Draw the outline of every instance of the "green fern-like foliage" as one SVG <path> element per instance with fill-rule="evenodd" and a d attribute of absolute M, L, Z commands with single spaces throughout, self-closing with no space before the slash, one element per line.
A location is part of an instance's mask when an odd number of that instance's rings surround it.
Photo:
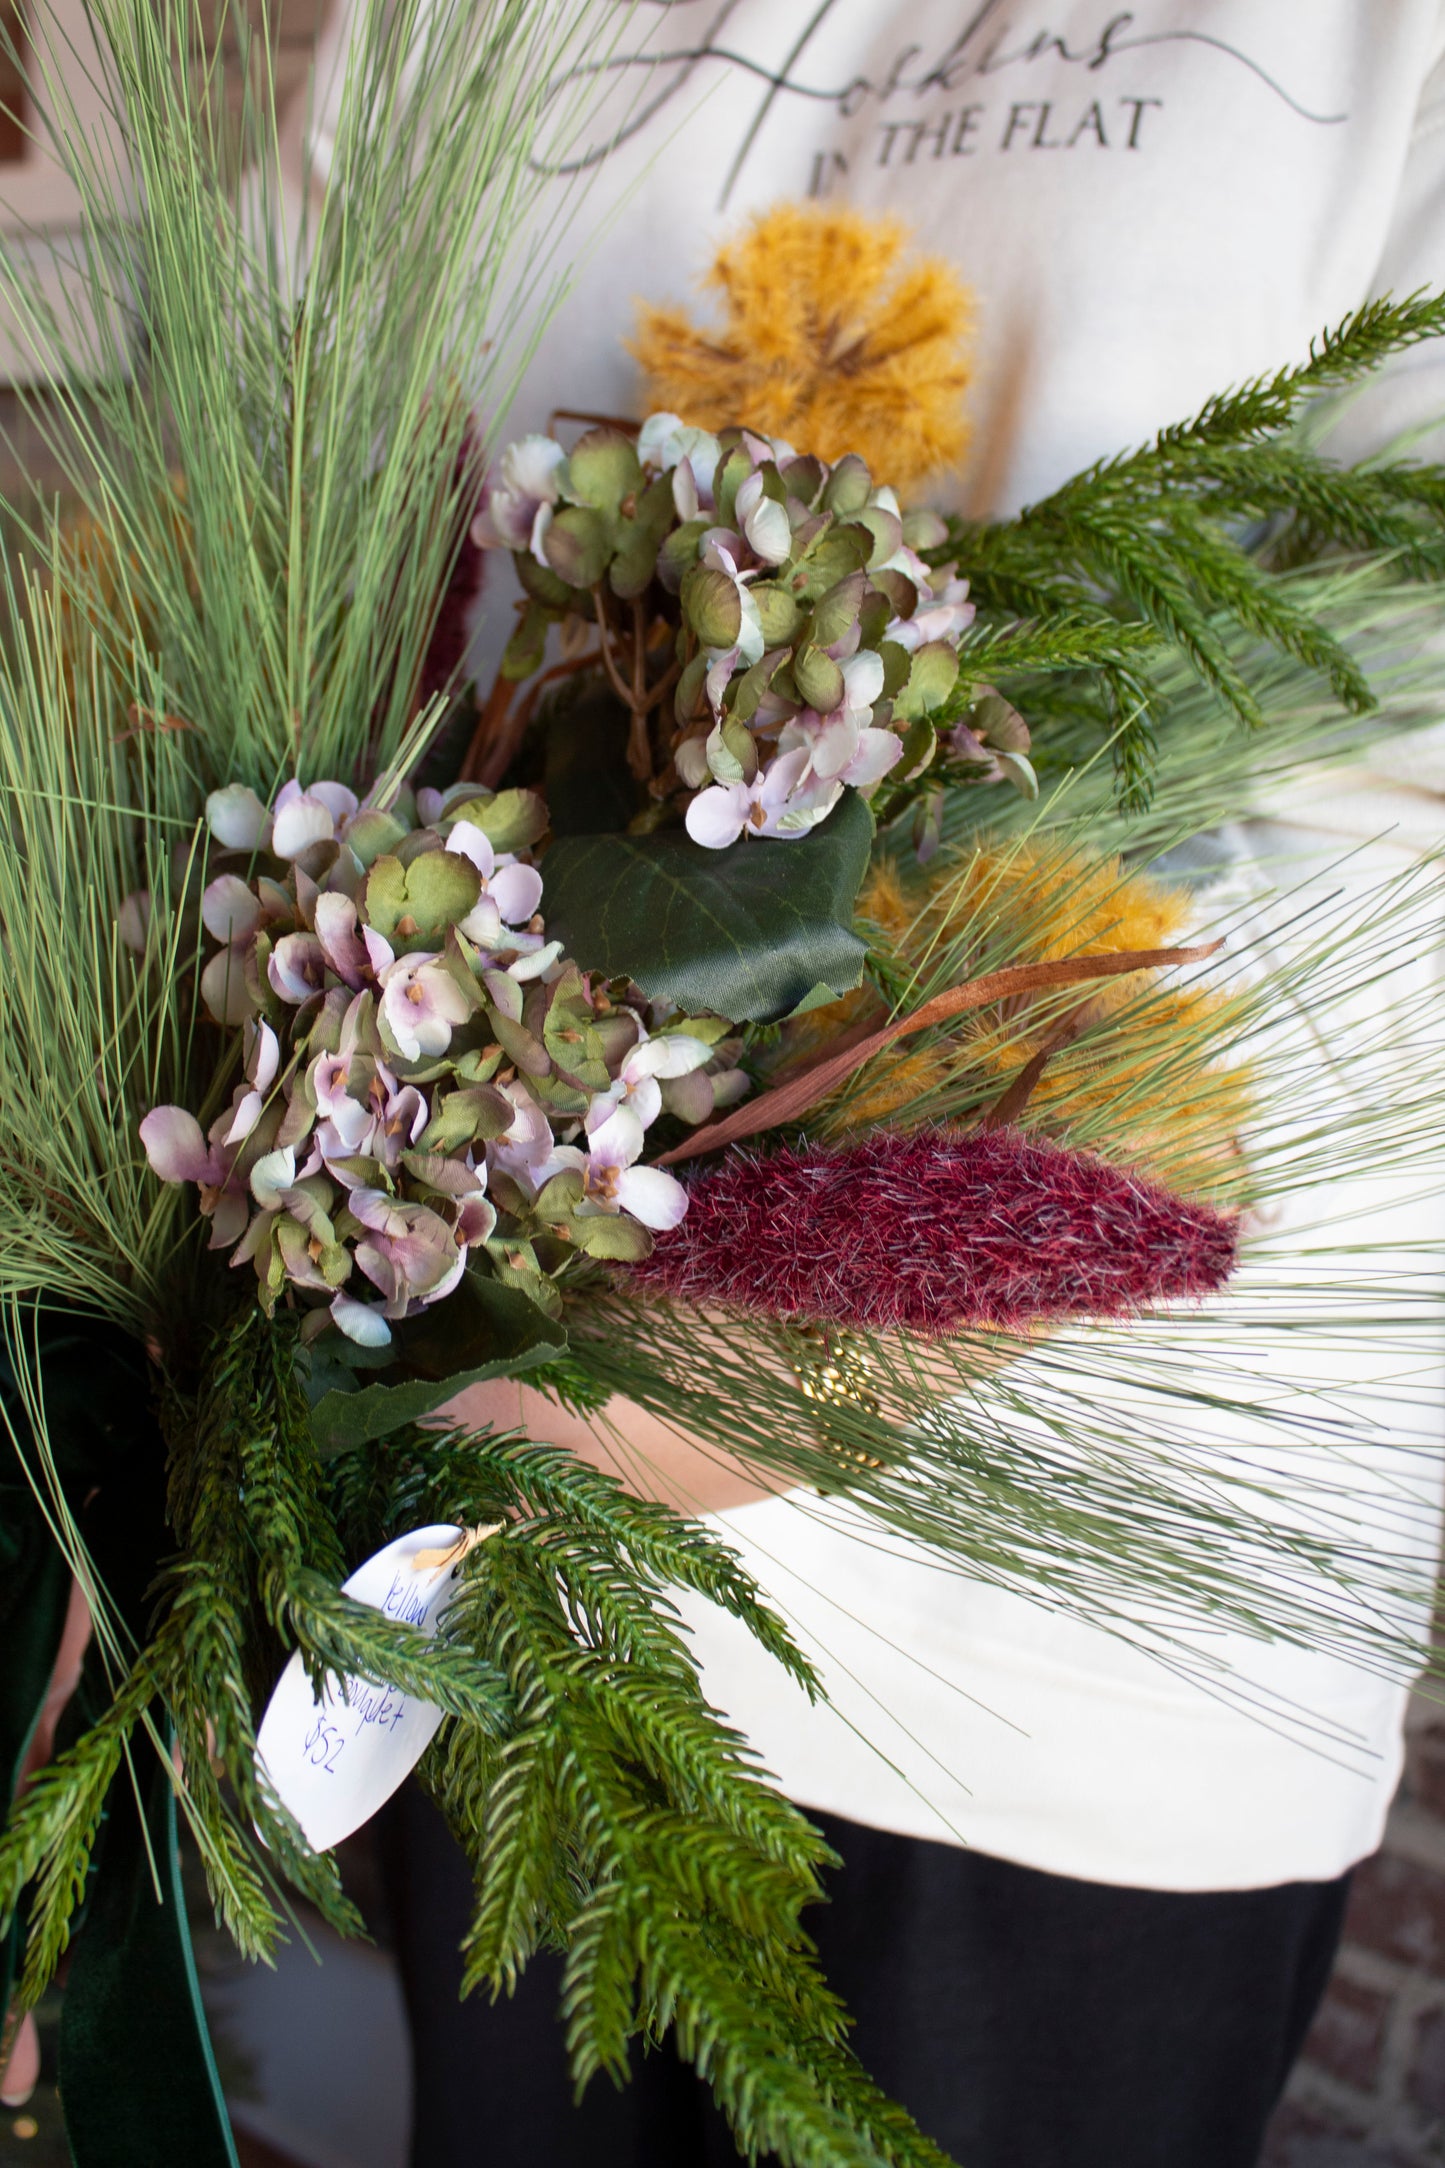
<path fill-rule="evenodd" d="M 628 2042 L 673 2032 L 680 2051 L 708 2078 L 744 2152 L 767 2151 L 798 2168 L 889 2163 L 941 2166 L 944 2158 L 869 2081 L 845 2045 L 846 2016 L 814 1967 L 800 1918 L 831 1855 L 816 1830 L 766 1782 L 741 1741 L 709 1708 L 665 1593 L 669 1586 L 699 1591 L 738 1618 L 806 1689 L 815 1689 L 809 1668 L 727 1549 L 702 1530 L 552 1447 L 491 1438 L 427 1434 L 397 1441 L 340 1478 L 359 1487 L 350 1517 L 358 1536 L 386 1483 L 390 1526 L 435 1518 L 474 1524 L 504 1516 L 508 1526 L 476 1552 L 446 1626 L 451 1645 L 506 1676 L 511 1712 L 503 1737 L 461 1722 L 441 1733 L 423 1769 L 474 1869 L 478 1900 L 465 1947 L 467 1986 L 506 1993 L 539 1946 L 565 1951 L 563 2013 L 575 2081 L 626 2077 Z"/>
<path fill-rule="evenodd" d="M 934 561 L 957 558 L 980 612 L 964 651 L 959 714 L 980 680 L 1005 684 L 1046 747 L 1051 713 L 1090 711 L 1113 742 L 1121 799 L 1132 810 L 1148 804 L 1160 731 L 1169 721 L 1149 666 L 1150 657 L 1171 649 L 1251 728 L 1266 720 L 1237 650 L 1240 632 L 1316 671 L 1343 709 L 1361 715 L 1376 705 L 1370 685 L 1346 647 L 1304 607 L 1282 572 L 1331 552 L 1380 553 L 1410 580 L 1436 580 L 1445 570 L 1445 468 L 1420 464 L 1336 465 L 1304 441 L 1295 426 L 1309 401 L 1357 381 L 1390 357 L 1445 331 L 1445 296 L 1372 301 L 1314 344 L 1307 361 L 1212 398 L 1201 411 L 1135 451 L 1096 463 L 1014 519 L 978 524 L 955 520 Z"/>
<path fill-rule="evenodd" d="M 0 1925 L 30 1892 L 23 2003 L 42 1994 L 67 1946 L 107 1796 L 139 1731 L 179 1745 L 182 1799 L 219 1915 L 248 1955 L 268 1956 L 282 1933 L 278 1875 L 343 1931 L 360 1927 L 328 1856 L 316 1856 L 256 1765 L 256 1715 L 289 1648 L 299 1649 L 318 1687 L 328 1672 L 398 1687 L 447 1711 L 425 1773 L 477 1873 L 477 1907 L 466 1945 L 468 1985 L 506 1991 L 540 1944 L 566 1951 L 563 2013 L 575 2080 L 626 2076 L 629 2041 L 668 2033 L 711 2084 L 745 2152 L 768 2151 L 795 2168 L 947 2168 L 943 2157 L 871 2083 L 846 2046 L 847 2016 L 818 1973 L 800 1918 L 832 1856 L 822 1838 L 752 1762 L 744 1743 L 708 1706 L 666 1589 L 697 1591 L 735 1616 L 807 1691 L 814 1675 L 732 1554 L 708 1533 L 555 1449 L 510 1438 L 415 1430 L 341 1456 L 328 1470 L 314 1452 L 293 1326 L 249 1311 L 222 1333 L 199 1391 L 173 1397 L 162 1413 L 172 1453 L 169 1510 L 182 1555 L 158 1580 L 159 1625 L 97 1722 L 23 1795 L 0 1838 Z M 470 1559 L 442 1636 L 434 1643 L 337 1593 L 347 1563 L 411 1525 L 505 1523 Z"/>

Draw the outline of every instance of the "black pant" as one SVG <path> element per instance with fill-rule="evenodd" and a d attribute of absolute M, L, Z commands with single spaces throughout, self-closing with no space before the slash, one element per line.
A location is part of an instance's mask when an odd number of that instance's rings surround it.
<path fill-rule="evenodd" d="M 906 1838 L 815 1816 L 845 1863 L 829 1903 L 806 1916 L 828 1978 L 858 2020 L 852 2042 L 867 2069 L 964 2168 L 1254 2168 L 1269 2117 L 1324 1988 L 1338 1940 L 1349 1879 L 1239 1892 L 1183 1894 L 1112 1888 L 1041 1873 L 960 1849 Z M 633 2084 L 619 2092 L 602 2078 L 573 2106 L 557 2014 L 558 1964 L 534 1962 L 511 2002 L 458 2001 L 460 1940 L 471 1903 L 468 1871 L 431 1806 L 410 1786 L 391 1808 L 384 1840 L 416 2054 L 415 2160 L 487 2168 L 729 2168 L 738 2156 L 706 2092 L 669 2051 L 636 2057 Z"/>

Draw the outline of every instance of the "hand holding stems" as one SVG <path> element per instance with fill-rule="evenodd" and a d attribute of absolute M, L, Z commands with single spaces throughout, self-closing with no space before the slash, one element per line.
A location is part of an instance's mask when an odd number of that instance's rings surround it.
<path fill-rule="evenodd" d="M 693 1432 L 618 1394 L 593 1416 L 577 1413 L 522 1379 L 496 1379 L 470 1388 L 438 1412 L 443 1420 L 501 1430 L 517 1429 L 532 1439 L 557 1445 L 621 1482 L 631 1493 L 658 1501 L 686 1516 L 723 1512 L 798 1488 L 798 1478 L 781 1470 L 765 1470 L 750 1456 L 729 1454 L 707 1435 Z M 965 1382 L 959 1366 L 946 1352 L 947 1342 L 910 1341 L 906 1360 L 917 1385 L 919 1402 L 956 1396 Z M 978 1376 L 1004 1368 L 1021 1350 L 1008 1343 L 992 1346 L 979 1338 L 970 1343 L 968 1368 Z M 776 1340 L 759 1334 L 753 1340 L 751 1359 L 785 1377 L 790 1373 Z M 806 1423 L 806 1409 L 800 1404 L 799 1425 Z"/>

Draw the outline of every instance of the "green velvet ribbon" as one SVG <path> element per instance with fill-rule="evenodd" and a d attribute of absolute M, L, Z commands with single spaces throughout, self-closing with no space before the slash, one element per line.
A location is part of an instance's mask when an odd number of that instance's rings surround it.
<path fill-rule="evenodd" d="M 74 2168 L 152 2168 L 171 2161 L 192 2168 L 237 2168 L 237 2158 L 202 2007 L 181 1882 L 175 1793 L 168 1767 L 141 1733 L 108 1795 L 62 1998 L 59 2076 Z M 99 1324 L 52 1317 L 40 1329 L 47 1435 L 67 1497 L 79 1516 L 101 1580 L 139 1646 L 147 1619 L 146 1591 L 169 1544 L 164 1518 L 163 1459 L 143 1357 L 133 1344 Z M 10 1799 L 46 1695 L 69 1600 L 70 1574 L 11 1441 L 0 1437 L 0 1778 Z M 60 1739 L 104 1703 L 105 1685 L 93 1657 Z M 33 1454 L 13 1378 L 0 1366 L 0 1391 L 27 1462 Z M 0 1951 L 0 1980 L 8 2009 L 23 1918 Z"/>

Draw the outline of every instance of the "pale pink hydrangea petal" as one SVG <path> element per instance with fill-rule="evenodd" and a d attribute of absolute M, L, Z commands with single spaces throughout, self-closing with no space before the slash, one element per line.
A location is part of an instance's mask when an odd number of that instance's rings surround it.
<path fill-rule="evenodd" d="M 643 1126 L 637 1115 L 624 1104 L 613 1109 L 599 1126 L 589 1134 L 589 1149 L 592 1162 L 597 1166 L 624 1168 L 630 1166 L 640 1155 L 644 1142 Z"/>
<path fill-rule="evenodd" d="M 395 962 L 395 953 L 390 943 L 374 928 L 368 926 L 362 929 L 362 936 L 373 973 L 379 977 Z"/>
<path fill-rule="evenodd" d="M 656 1120 L 662 1109 L 662 1091 L 657 1079 L 651 1075 L 641 1075 L 633 1082 L 629 1082 L 626 1088 L 625 1102 L 646 1130 Z"/>
<path fill-rule="evenodd" d="M 335 821 L 330 807 L 319 797 L 309 792 L 299 792 L 287 800 L 289 785 L 278 797 L 273 822 L 271 847 L 276 856 L 289 860 L 296 859 L 315 844 L 330 841 L 335 834 Z"/>
<path fill-rule="evenodd" d="M 393 1168 L 399 1165 L 402 1155 L 418 1138 L 430 1119 L 430 1111 L 424 1095 L 414 1087 L 407 1086 L 393 1094 L 388 1100 L 376 1127 L 372 1149 L 385 1165 Z"/>
<path fill-rule="evenodd" d="M 263 1110 L 264 1102 L 261 1091 L 251 1090 L 239 1096 L 235 1104 L 233 1117 L 223 1140 L 227 1145 L 242 1143 L 254 1130 Z"/>
<path fill-rule="evenodd" d="M 714 786 L 700 792 L 689 804 L 685 818 L 686 831 L 693 841 L 708 849 L 722 849 L 734 843 L 742 832 L 747 819 L 751 801 L 748 787 L 740 783 Z"/>
<path fill-rule="evenodd" d="M 312 782 L 307 788 L 307 795 L 319 800 L 331 813 L 337 828 L 357 814 L 360 804 L 356 793 L 347 786 L 339 782 L 322 780 Z"/>
<path fill-rule="evenodd" d="M 314 907 L 315 931 L 327 963 L 350 988 L 357 991 L 365 984 L 370 964 L 369 950 L 358 931 L 358 915 L 355 901 L 343 894 L 327 892 L 316 896 Z"/>
<path fill-rule="evenodd" d="M 557 1173 L 573 1171 L 586 1175 L 588 1162 L 585 1154 L 575 1146 L 557 1146 L 541 1161 L 525 1169 L 526 1177 L 534 1190 L 539 1192 Z"/>
<path fill-rule="evenodd" d="M 448 1049 L 453 1028 L 466 1021 L 471 1011 L 461 988 L 432 952 L 403 955 L 383 972 L 383 990 L 379 1012 L 384 1034 L 402 1057 L 408 1061 L 435 1057 Z"/>
<path fill-rule="evenodd" d="M 535 1169 L 539 1168 L 553 1151 L 553 1132 L 542 1110 L 519 1083 L 500 1086 L 502 1094 L 516 1110 L 512 1123 L 501 1137 L 487 1142 L 486 1153 L 489 1166 L 511 1175 L 531 1179 Z"/>
<path fill-rule="evenodd" d="M 176 1183 L 188 1181 L 200 1182 L 214 1179 L 214 1163 L 211 1151 L 194 1115 L 179 1106 L 165 1105 L 152 1109 L 139 1124 L 139 1133 L 153 1171 L 164 1181 Z"/>
<path fill-rule="evenodd" d="M 680 521 L 687 522 L 699 516 L 700 502 L 695 475 L 690 461 L 684 456 L 675 465 L 672 472 L 672 492 L 674 508 Z"/>
<path fill-rule="evenodd" d="M 357 1266 L 384 1295 L 387 1316 L 403 1316 L 410 1301 L 435 1301 L 455 1286 L 466 1263 L 450 1229 L 437 1213 L 418 1203 L 395 1203 L 376 1190 L 358 1189 L 351 1193 L 350 1207 L 355 1217 L 371 1231 L 372 1239 L 358 1243 L 355 1254 Z"/>
<path fill-rule="evenodd" d="M 626 1105 L 634 1112 L 646 1131 L 663 1111 L 663 1091 L 658 1077 L 680 1077 L 701 1068 L 714 1050 L 685 1032 L 665 1032 L 661 1038 L 646 1038 L 623 1063 L 622 1078 Z M 675 1106 L 672 1097 L 667 1097 L 667 1106 Z"/>
<path fill-rule="evenodd" d="M 675 465 L 684 454 L 683 440 L 686 434 L 686 427 L 679 416 L 669 411 L 660 410 L 647 416 L 641 424 L 636 442 L 637 455 L 642 464 L 660 473 Z"/>
<path fill-rule="evenodd" d="M 323 988 L 325 976 L 325 956 L 320 941 L 311 933 L 293 933 L 280 938 L 268 961 L 268 976 L 271 986 L 281 999 L 294 1006 L 300 1005 Z"/>
<path fill-rule="evenodd" d="M 251 789 L 241 784 L 232 784 L 210 794 L 206 801 L 206 818 L 211 837 L 225 849 L 252 850 L 264 847 L 269 837 L 270 815 L 266 807 Z"/>
<path fill-rule="evenodd" d="M 255 1005 L 246 984 L 241 953 L 236 949 L 224 948 L 211 957 L 202 971 L 200 985 L 203 1000 L 214 1021 L 232 1026 L 243 1024 L 254 1014 Z"/>
<path fill-rule="evenodd" d="M 687 1192 L 677 1180 L 663 1169 L 647 1167 L 628 1167 L 617 1177 L 616 1195 L 618 1205 L 651 1230 L 665 1231 L 677 1226 L 686 1214 L 688 1203 Z"/>
<path fill-rule="evenodd" d="M 314 1133 L 315 1149 L 306 1166 L 298 1171 L 298 1178 L 321 1171 L 349 1192 L 363 1185 L 369 1176 L 343 1164 L 347 1159 L 370 1156 L 369 1150 L 375 1125 L 368 1117 L 359 1140 L 350 1142 L 333 1121 L 322 1122 Z"/>
<path fill-rule="evenodd" d="M 624 1079 L 620 1078 L 604 1091 L 593 1093 L 584 1117 L 584 1131 L 588 1134 L 601 1127 L 627 1098 L 627 1087 Z"/>
<path fill-rule="evenodd" d="M 955 644 L 970 627 L 976 617 L 976 606 L 969 598 L 968 580 L 950 576 L 941 587 L 922 597 L 912 617 L 906 620 L 894 619 L 887 628 L 885 636 L 910 652 L 927 643 L 943 641 Z"/>
<path fill-rule="evenodd" d="M 756 556 L 769 565 L 783 564 L 792 550 L 792 529 L 785 506 L 764 494 L 762 473 L 756 472 L 744 480 L 737 493 L 735 514 L 741 521 L 746 540 Z"/>
<path fill-rule="evenodd" d="M 147 947 L 152 908 L 152 900 L 149 890 L 138 889 L 129 893 L 122 901 L 117 914 L 117 929 L 122 943 L 134 953 L 144 954 Z"/>
<path fill-rule="evenodd" d="M 843 781 L 854 788 L 867 788 L 881 780 L 896 764 L 902 755 L 903 745 L 901 738 L 890 730 L 869 727 L 860 732 L 856 751 L 842 774 Z"/>
<path fill-rule="evenodd" d="M 291 1147 L 283 1147 L 261 1155 L 250 1170 L 250 1189 L 257 1203 L 266 1210 L 279 1208 L 283 1191 L 293 1186 L 296 1178 L 295 1154 Z"/>
<path fill-rule="evenodd" d="M 767 814 L 756 833 L 767 838 L 779 840 L 799 840 L 824 821 L 842 796 L 844 786 L 840 779 L 830 782 L 819 779 L 808 789 L 797 793 L 789 800 Z"/>
<path fill-rule="evenodd" d="M 271 1025 L 263 1020 L 247 1022 L 243 1041 L 245 1052 L 244 1066 L 247 1077 L 258 1092 L 265 1093 L 269 1091 L 279 1071 L 280 1047 L 277 1035 Z"/>
<path fill-rule="evenodd" d="M 561 941 L 544 941 L 539 937 L 509 934 L 506 946 L 516 948 L 519 952 L 507 967 L 507 972 L 515 981 L 524 982 L 540 978 L 550 971 L 562 955 Z"/>
<path fill-rule="evenodd" d="M 502 915 L 494 896 L 484 893 L 463 919 L 458 922 L 458 931 L 476 947 L 490 951 L 500 946 L 502 941 Z"/>
<path fill-rule="evenodd" d="M 491 485 L 486 503 L 473 523 L 472 538 L 481 548 L 502 546 L 515 551 L 532 547 L 538 512 L 556 502 L 559 488 L 559 471 L 566 458 L 562 445 L 548 437 L 533 433 L 507 446 L 501 458 L 499 478 Z"/>
<path fill-rule="evenodd" d="M 711 1049 L 704 1041 L 687 1033 L 671 1032 L 649 1037 L 630 1054 L 624 1066 L 623 1077 L 629 1084 L 646 1076 L 658 1078 L 678 1077 L 704 1065 L 710 1057 Z"/>
<path fill-rule="evenodd" d="M 543 876 L 534 866 L 515 862 L 500 865 L 488 881 L 488 892 L 495 902 L 504 922 L 511 926 L 523 926 L 538 911 L 543 891 Z"/>
<path fill-rule="evenodd" d="M 831 780 L 842 775 L 857 753 L 860 732 L 856 718 L 846 710 L 841 708 L 828 717 L 820 720 L 811 733 L 811 761 L 813 773 L 824 780 Z"/>
<path fill-rule="evenodd" d="M 361 1301 L 339 1290 L 330 1303 L 330 1313 L 339 1330 L 349 1339 L 363 1347 L 381 1347 L 390 1343 L 392 1336 L 391 1329 L 379 1307 Z"/>
<path fill-rule="evenodd" d="M 324 1156 L 359 1153 L 368 1147 L 375 1121 L 373 1113 L 363 1101 L 351 1096 L 347 1088 L 350 1075 L 350 1056 L 322 1054 L 313 1061 L 308 1077 L 328 1135 L 318 1135 L 319 1146 Z"/>
<path fill-rule="evenodd" d="M 844 705 L 851 711 L 871 710 L 872 706 L 882 695 L 885 679 L 882 656 L 874 649 L 862 649 L 839 663 L 845 686 Z"/>
<path fill-rule="evenodd" d="M 464 819 L 454 823 L 447 837 L 445 849 L 468 859 L 485 880 L 492 874 L 496 863 L 494 847 L 483 831 L 473 823 Z"/>
<path fill-rule="evenodd" d="M 211 1218 L 211 1229 L 207 1247 L 213 1251 L 231 1249 L 245 1233 L 249 1214 L 249 1206 L 245 1194 L 240 1191 L 230 1191 L 220 1195 Z"/>

